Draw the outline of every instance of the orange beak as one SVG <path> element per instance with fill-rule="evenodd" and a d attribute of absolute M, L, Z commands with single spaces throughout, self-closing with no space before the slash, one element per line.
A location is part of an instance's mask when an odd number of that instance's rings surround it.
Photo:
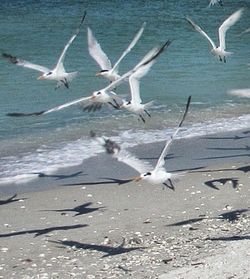
<path fill-rule="evenodd" d="M 140 176 L 136 176 L 138 177 L 134 177 L 133 180 L 133 181 L 138 182 L 143 178 Z"/>

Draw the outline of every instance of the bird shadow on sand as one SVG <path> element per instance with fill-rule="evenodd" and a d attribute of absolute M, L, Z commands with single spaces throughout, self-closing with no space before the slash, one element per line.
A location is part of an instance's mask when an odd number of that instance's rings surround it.
<path fill-rule="evenodd" d="M 21 235 L 30 234 L 34 234 L 34 237 L 36 237 L 50 233 L 54 231 L 64 231 L 69 230 L 82 228 L 87 226 L 89 225 L 83 224 L 78 224 L 76 225 L 64 226 L 60 226 L 50 227 L 42 229 L 38 229 L 26 230 L 14 232 L 2 234 L 0 234 L 0 238 L 17 236 Z"/>
<path fill-rule="evenodd" d="M 127 247 L 129 248 L 124 247 L 124 240 L 123 243 L 121 245 L 117 246 L 105 245 L 91 244 L 83 243 L 75 241 L 65 241 L 59 240 L 61 241 L 50 241 L 48 242 L 54 243 L 60 245 L 59 248 L 64 248 L 61 246 L 72 247 L 70 248 L 74 247 L 75 249 L 79 249 L 96 251 L 104 253 L 105 254 L 101 257 L 104 258 L 109 256 L 113 256 L 131 252 L 137 250 L 141 250 L 146 248 L 144 247 Z"/>
<path fill-rule="evenodd" d="M 238 221 L 243 214 L 249 212 L 249 209 L 237 209 L 239 210 L 235 210 L 220 214 L 218 216 L 214 217 L 209 217 L 203 216 L 205 217 L 200 216 L 196 218 L 189 219 L 178 222 L 173 223 L 166 226 L 177 226 L 190 225 L 195 223 L 200 222 L 204 220 L 224 220 L 228 222 L 234 222 Z"/>
<path fill-rule="evenodd" d="M 240 171 L 244 173 L 246 173 L 250 172 L 250 165 L 245 165 L 247 166 L 241 166 L 237 168 L 228 168 L 222 169 L 206 170 L 202 171 L 202 170 L 193 171 L 191 172 L 198 173 L 204 173 L 208 172 L 210 173 L 214 172 L 229 171 Z"/>
<path fill-rule="evenodd" d="M 88 202 L 81 205 L 71 208 L 60 209 L 50 210 L 43 210 L 41 211 L 58 212 L 62 214 L 62 215 L 67 213 L 65 212 L 74 212 L 76 213 L 73 217 L 78 216 L 91 213 L 95 211 L 102 210 L 102 212 L 105 207 L 88 207 L 90 206 L 94 203 L 91 202 Z"/>
<path fill-rule="evenodd" d="M 105 179 L 105 181 L 83 182 L 81 182 L 69 184 L 60 185 L 63 186 L 80 186 L 97 185 L 114 184 L 122 185 L 130 182 L 134 180 L 132 179 L 124 179 L 110 178 L 106 178 L 104 177 L 99 179 Z"/>
<path fill-rule="evenodd" d="M 41 172 L 35 172 L 31 173 L 34 174 L 38 175 L 39 178 L 54 178 L 55 180 L 59 180 L 71 178 L 78 177 L 76 176 L 82 175 L 83 172 L 81 171 L 76 172 L 71 174 L 48 174 Z M 86 175 L 85 173 L 84 175 Z"/>
<path fill-rule="evenodd" d="M 3 205 L 11 203 L 20 201 L 21 200 L 25 200 L 28 198 L 17 198 L 16 200 L 17 194 L 15 194 L 9 198 L 4 200 L 0 200 L 0 205 Z"/>
<path fill-rule="evenodd" d="M 203 137 L 200 139 L 209 140 L 238 140 L 247 138 L 250 136 L 240 136 L 237 135 L 233 136 L 227 136 L 223 137 L 217 136 L 219 137 L 215 136 L 209 136 Z"/>
<path fill-rule="evenodd" d="M 230 236 L 222 237 L 224 236 L 218 237 L 212 237 L 206 238 L 206 240 L 217 241 L 233 241 L 246 240 L 250 240 L 250 235 L 246 235 L 240 236 L 236 235 L 234 236 Z"/>
<path fill-rule="evenodd" d="M 228 183 L 230 183 L 232 185 L 233 189 L 238 189 L 239 183 L 239 179 L 234 177 L 230 177 L 226 178 L 221 178 L 210 180 L 204 182 L 205 185 L 216 190 L 220 190 L 217 185 L 221 186 L 222 184 L 223 186 L 226 185 Z"/>

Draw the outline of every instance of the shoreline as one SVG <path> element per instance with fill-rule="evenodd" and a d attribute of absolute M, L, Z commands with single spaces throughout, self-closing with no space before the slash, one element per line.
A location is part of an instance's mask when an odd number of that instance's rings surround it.
<path fill-rule="evenodd" d="M 248 139 L 250 135 L 249 129 L 242 129 L 233 131 L 188 138 L 177 139 L 173 141 L 167 156 L 166 165 L 167 170 L 171 172 L 186 171 L 196 170 L 215 165 L 226 164 L 230 162 L 241 163 L 248 163 L 248 158 L 250 155 L 248 152 Z M 83 160 L 81 164 L 70 167 L 64 167 L 52 172 L 47 173 L 43 172 L 32 173 L 38 176 L 29 182 L 11 183 L 0 184 L 0 194 L 4 196 L 28 192 L 45 191 L 69 184 L 75 184 L 98 185 L 103 183 L 114 182 L 117 180 L 119 185 L 119 179 L 126 180 L 137 175 L 137 172 L 126 165 L 116 161 L 104 152 L 102 152 L 90 158 Z M 132 153 L 142 160 L 149 161 L 154 165 L 165 143 L 165 141 L 151 143 L 138 145 L 127 149 Z M 144 154 L 146 149 L 147 155 Z"/>
<path fill-rule="evenodd" d="M 155 279 L 182 278 L 184 272 L 191 279 L 200 278 L 206 269 L 207 278 L 232 278 L 236 274 L 247 279 L 248 273 L 250 234 L 249 170 L 247 142 L 249 135 L 242 131 L 230 134 L 209 135 L 209 138 L 186 141 L 178 139 L 173 145 L 169 155 L 170 168 L 181 171 L 190 170 L 175 185 L 175 191 L 146 183 L 136 184 L 132 182 L 118 185 L 119 180 L 125 179 L 133 175 L 133 171 L 122 164 L 118 166 L 108 155 L 103 154 L 90 160 L 84 169 L 84 174 L 92 170 L 92 176 L 82 175 L 58 179 L 58 177 L 42 177 L 46 183 L 55 182 L 46 190 L 13 194 L 1 199 L 0 219 L 1 217 L 0 278 L 26 279 L 31 278 L 84 278 L 91 279 L 118 278 Z M 162 147 L 161 143 L 147 146 L 147 159 L 155 160 Z M 138 156 L 145 158 L 145 146 L 134 148 Z M 229 257 L 231 249 L 237 249 L 237 255 Z M 93 171 L 94 167 L 98 169 L 98 175 Z M 207 159 L 207 153 L 211 155 L 211 159 Z"/>

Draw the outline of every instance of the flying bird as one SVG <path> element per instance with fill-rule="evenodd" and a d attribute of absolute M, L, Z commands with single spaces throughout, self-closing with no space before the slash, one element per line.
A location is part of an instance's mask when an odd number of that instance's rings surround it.
<path fill-rule="evenodd" d="M 122 103 L 119 108 L 123 108 L 133 113 L 137 114 L 141 118 L 144 123 L 145 121 L 144 114 L 145 116 L 145 114 L 150 117 L 151 117 L 147 109 L 153 104 L 153 100 L 145 104 L 143 104 L 141 99 L 140 92 L 140 79 L 146 75 L 149 71 L 152 66 L 156 61 L 155 59 L 150 62 L 140 67 L 131 75 L 130 74 L 129 81 L 131 98 L 129 101 L 123 100 L 122 99 Z M 171 41 L 167 41 L 163 47 L 166 48 L 171 44 Z"/>
<path fill-rule="evenodd" d="M 85 18 L 86 14 L 86 12 L 85 12 L 81 19 L 80 23 L 78 27 L 75 32 L 65 46 L 57 62 L 56 66 L 52 69 L 29 62 L 25 60 L 20 59 L 16 57 L 6 53 L 2 53 L 2 58 L 6 59 L 10 62 L 18 66 L 21 66 L 25 68 L 29 68 L 37 71 L 41 73 L 41 74 L 38 78 L 38 80 L 52 80 L 57 81 L 57 85 L 56 88 L 58 88 L 62 85 L 63 85 L 67 88 L 69 88 L 69 84 L 72 80 L 78 73 L 79 72 L 72 72 L 68 73 L 66 72 L 63 64 L 66 53 L 68 49 L 75 39 L 80 31 L 80 28 Z"/>
<path fill-rule="evenodd" d="M 51 109 L 38 112 L 26 113 L 19 113 L 17 112 L 9 113 L 6 115 L 17 117 L 22 116 L 26 116 L 39 115 L 46 114 L 64 109 L 73 105 L 78 105 L 89 111 L 94 110 L 94 111 L 101 108 L 103 104 L 108 104 L 117 109 L 121 108 L 118 103 L 121 98 L 117 96 L 117 94 L 113 90 L 118 86 L 123 83 L 126 79 L 134 73 L 141 67 L 143 67 L 155 60 L 164 50 L 169 44 L 169 40 L 161 46 L 155 47 L 148 52 L 136 66 L 121 77 L 108 85 L 108 86 L 100 90 L 94 92 L 89 96 L 80 98 L 61 105 L 55 107 Z"/>
<path fill-rule="evenodd" d="M 189 96 L 186 106 L 186 108 L 181 120 L 178 126 L 174 132 L 168 140 L 167 140 L 163 149 L 154 168 L 147 162 L 140 160 L 127 151 L 122 149 L 117 143 L 109 139 L 104 137 L 99 137 L 95 139 L 101 144 L 105 149 L 107 153 L 112 155 L 112 157 L 128 165 L 133 168 L 141 174 L 133 179 L 133 180 L 137 182 L 141 180 L 145 180 L 152 184 L 162 184 L 174 190 L 174 186 L 171 179 L 179 178 L 180 174 L 174 174 L 166 171 L 164 167 L 165 163 L 165 158 L 168 152 L 170 145 L 180 129 L 187 115 L 191 100 L 191 96 Z"/>
<path fill-rule="evenodd" d="M 226 56 L 228 56 L 232 54 L 232 52 L 229 52 L 225 51 L 226 47 L 225 38 L 227 30 L 239 20 L 242 15 L 243 9 L 244 8 L 241 8 L 234 13 L 225 20 L 219 28 L 218 32 L 219 38 L 219 46 L 216 46 L 214 42 L 207 34 L 203 29 L 193 22 L 190 18 L 186 18 L 187 20 L 191 25 L 194 29 L 207 39 L 212 47 L 212 51 L 211 49 L 212 54 L 218 57 L 220 61 L 222 61 L 226 62 Z"/>
<path fill-rule="evenodd" d="M 102 49 L 100 45 L 94 36 L 93 33 L 89 27 L 88 28 L 87 32 L 88 42 L 88 47 L 89 53 L 92 57 L 97 63 L 100 66 L 101 70 L 95 75 L 98 76 L 102 76 L 112 82 L 121 77 L 118 73 L 118 69 L 119 65 L 122 60 L 132 49 L 136 44 L 140 38 L 144 30 L 146 23 L 143 23 L 142 26 L 136 34 L 135 36 L 124 52 L 122 54 L 115 64 L 112 67 L 112 64 L 105 52 Z"/>
<path fill-rule="evenodd" d="M 211 0 L 209 4 L 209 7 L 216 5 L 214 4 L 220 4 L 218 5 L 223 6 L 223 4 L 222 0 Z"/>

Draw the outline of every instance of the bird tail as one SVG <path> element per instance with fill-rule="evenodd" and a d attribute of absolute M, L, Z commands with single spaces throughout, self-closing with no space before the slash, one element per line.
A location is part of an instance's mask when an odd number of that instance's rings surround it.
<path fill-rule="evenodd" d="M 68 73 L 68 77 L 67 78 L 68 82 L 71 82 L 78 74 L 78 72 L 70 72 L 72 73 Z"/>
<path fill-rule="evenodd" d="M 145 104 L 144 105 L 145 109 L 152 107 L 152 106 L 154 102 L 155 101 L 151 101 Z"/>

